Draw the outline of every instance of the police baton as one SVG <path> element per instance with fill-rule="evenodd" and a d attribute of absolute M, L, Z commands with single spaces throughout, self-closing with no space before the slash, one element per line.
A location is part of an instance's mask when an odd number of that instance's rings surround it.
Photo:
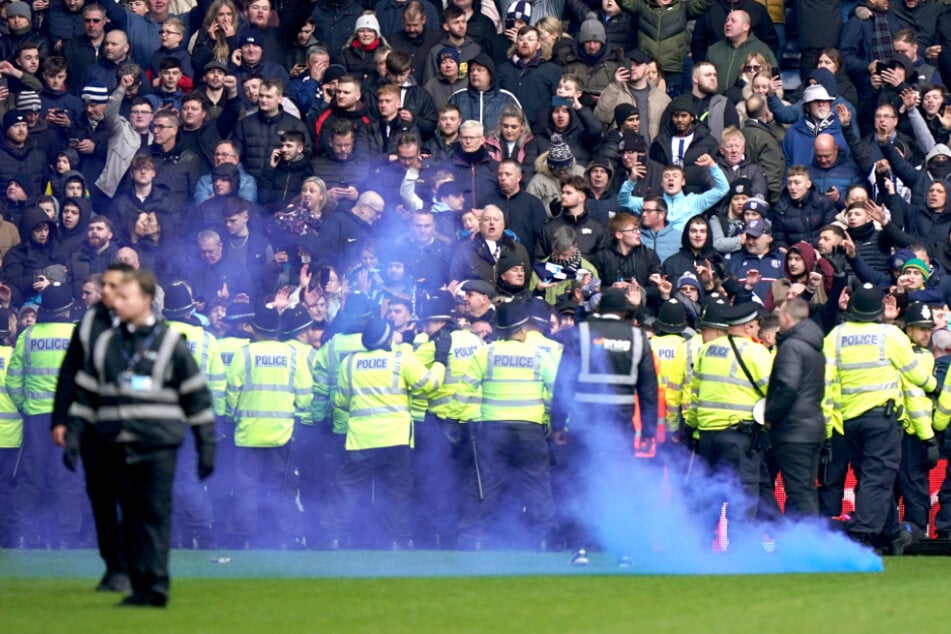
<path fill-rule="evenodd" d="M 480 500 L 484 500 L 484 494 L 480 468 L 479 463 L 477 447 L 477 442 L 475 428 L 475 424 L 470 422 L 469 437 L 473 455 L 473 461 L 479 498 Z"/>

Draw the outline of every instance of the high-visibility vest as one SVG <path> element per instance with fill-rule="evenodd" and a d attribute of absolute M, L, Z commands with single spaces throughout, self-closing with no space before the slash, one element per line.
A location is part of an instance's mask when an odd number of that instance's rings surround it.
<path fill-rule="evenodd" d="M 665 405 L 663 409 L 661 420 L 665 420 L 668 431 L 675 431 L 679 429 L 681 416 L 681 399 L 684 392 L 684 384 L 686 373 L 688 349 L 688 342 L 683 336 L 676 334 L 669 334 L 654 337 L 650 339 L 651 348 L 657 360 L 657 372 L 659 388 L 663 394 Z"/>
<path fill-rule="evenodd" d="M 740 366 L 727 336 L 721 336 L 703 345 L 695 363 L 691 391 L 692 402 L 685 419 L 687 424 L 701 431 L 715 431 L 725 429 L 735 424 L 753 421 L 753 407 L 766 393 L 772 365 L 772 357 L 764 346 L 745 337 L 732 337 L 741 357 L 760 391 L 753 386 Z"/>
<path fill-rule="evenodd" d="M 235 421 L 235 445 L 246 447 L 275 447 L 285 445 L 293 436 L 295 417 L 306 423 L 310 420 L 313 389 L 311 376 L 307 367 L 298 361 L 298 356 L 288 344 L 275 341 L 259 341 L 248 344 L 235 356 L 226 373 L 227 381 L 226 393 L 227 415 Z"/>
<path fill-rule="evenodd" d="M 922 388 L 910 382 L 906 377 L 902 376 L 901 384 L 903 411 L 900 419 L 906 433 L 915 435 L 922 440 L 928 440 L 934 437 L 932 422 L 934 404 L 931 399 Z M 935 362 L 933 354 L 928 349 L 913 344 L 914 354 L 918 361 L 926 370 L 929 374 L 933 374 Z"/>
<path fill-rule="evenodd" d="M 551 393 L 557 373 L 557 364 L 537 346 L 516 340 L 501 340 L 479 349 L 474 356 L 469 369 L 459 384 L 451 409 L 451 418 L 463 421 L 512 421 L 544 424 L 551 401 Z"/>
<path fill-rule="evenodd" d="M 348 356 L 340 367 L 334 401 L 336 407 L 348 413 L 346 450 L 357 450 L 406 445 L 413 447 L 413 423 L 409 407 L 411 393 L 431 394 L 441 383 L 445 369 L 442 364 L 436 363 L 429 370 L 409 351 L 402 347 L 394 351 L 380 350 L 357 352 Z"/>
<path fill-rule="evenodd" d="M 451 344 L 448 363 L 443 383 L 428 398 L 414 396 L 411 403 L 411 412 L 414 420 L 419 421 L 423 419 L 427 411 L 442 418 L 450 418 L 452 399 L 459 382 L 466 373 L 477 350 L 486 345 L 479 336 L 469 330 L 459 329 L 451 332 Z M 434 363 L 435 345 L 425 333 L 420 333 L 414 341 L 415 349 L 414 354 L 424 366 L 429 367 Z"/>
<path fill-rule="evenodd" d="M 250 335 L 247 337 L 222 337 L 217 340 L 218 351 L 222 361 L 223 367 L 227 370 L 231 363 L 235 354 L 252 341 Z"/>
<path fill-rule="evenodd" d="M 915 356 L 910 340 L 899 328 L 889 324 L 858 322 L 846 322 L 837 326 L 825 337 L 823 351 L 826 358 L 826 384 L 823 411 L 828 426 L 827 435 L 834 429 L 843 434 L 843 422 L 857 417 L 871 409 L 885 405 L 890 399 L 897 406 L 902 404 L 901 382 L 903 377 L 912 385 L 920 386 L 928 393 L 936 386 L 936 380 Z"/>
<path fill-rule="evenodd" d="M 65 356 L 75 325 L 71 323 L 59 322 L 41 322 L 30 327 L 18 337 L 10 362 L 6 382 L 7 391 L 18 409 L 25 415 L 52 414 L 54 398 L 60 367 Z"/>
<path fill-rule="evenodd" d="M 202 373 L 212 394 L 214 414 L 221 416 L 225 409 L 224 395 L 225 389 L 225 367 L 219 352 L 216 337 L 200 326 L 185 322 L 169 320 L 165 322 L 169 328 L 184 335 L 187 346 Z"/>
<path fill-rule="evenodd" d="M 313 370 L 313 421 L 318 422 L 326 420 L 332 416 L 333 432 L 339 434 L 347 434 L 347 417 L 346 412 L 333 406 L 333 397 L 337 387 L 337 381 L 339 370 L 343 360 L 346 356 L 355 352 L 365 350 L 360 333 L 334 335 L 330 341 L 319 349 L 315 358 L 315 366 Z"/>
<path fill-rule="evenodd" d="M 7 391 L 6 382 L 9 365 L 13 350 L 11 346 L 0 346 L 0 448 L 19 448 L 22 443 L 23 427 L 21 415 Z"/>

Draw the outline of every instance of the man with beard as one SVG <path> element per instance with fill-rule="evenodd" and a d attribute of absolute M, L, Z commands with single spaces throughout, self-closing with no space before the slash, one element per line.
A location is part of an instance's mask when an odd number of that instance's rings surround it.
<path fill-rule="evenodd" d="M 788 166 L 809 165 L 814 160 L 814 141 L 817 135 L 824 132 L 833 136 L 837 145 L 847 152 L 848 145 L 836 114 L 832 109 L 833 98 L 821 84 L 816 84 L 805 89 L 803 96 L 803 116 L 787 132 L 783 140 L 783 152 Z"/>
<path fill-rule="evenodd" d="M 545 127 L 545 113 L 556 91 L 561 75 L 561 70 L 555 64 L 545 61 L 540 54 L 541 44 L 538 28 L 526 26 L 519 30 L 514 57 L 498 67 L 500 86 L 514 94 L 522 106 L 533 131 L 538 132 Z"/>
<path fill-rule="evenodd" d="M 405 4 L 402 13 L 402 23 L 403 29 L 390 34 L 386 32 L 385 20 L 381 16 L 381 27 L 393 50 L 406 52 L 411 58 L 413 74 L 418 84 L 422 85 L 427 57 L 431 50 L 438 49 L 438 45 L 441 39 L 440 31 L 435 28 L 438 24 L 438 18 L 431 20 L 427 15 L 427 10 L 433 6 L 424 0 L 411 0 Z M 391 0 L 392 4 L 399 4 L 399 0 Z"/>
<path fill-rule="evenodd" d="M 704 191 L 707 187 L 707 182 L 698 159 L 703 155 L 715 155 L 717 148 L 717 140 L 710 135 L 706 127 L 698 120 L 696 106 L 691 95 L 681 95 L 672 102 L 668 109 L 670 121 L 653 141 L 650 147 L 650 158 L 666 166 L 680 166 L 684 169 L 685 183 L 688 193 Z"/>
<path fill-rule="evenodd" d="M 781 274 L 782 266 L 782 256 L 773 248 L 771 232 L 764 219 L 755 219 L 746 223 L 743 232 L 744 239 L 741 251 L 732 254 L 729 261 L 729 272 L 764 304 L 773 284 Z"/>
<path fill-rule="evenodd" d="M 72 254 L 68 266 L 72 279 L 73 297 L 81 296 L 83 281 L 91 274 L 102 274 L 110 263 L 115 260 L 120 245 L 113 243 L 114 234 L 112 222 L 104 215 L 96 215 L 90 219 L 87 229 L 87 238 L 85 243 L 79 251 Z"/>
<path fill-rule="evenodd" d="M 316 151 L 317 155 L 327 154 L 330 150 L 330 139 L 334 122 L 343 121 L 347 122 L 354 131 L 355 137 L 355 148 L 358 153 L 365 156 L 372 146 L 371 140 L 374 136 L 372 119 L 362 99 L 362 92 L 361 81 L 353 75 L 345 75 L 337 80 L 333 105 L 322 113 L 317 119 L 314 125 Z"/>
<path fill-rule="evenodd" d="M 10 110 L 5 113 L 2 119 L 3 123 L 4 137 L 0 149 L 0 182 L 7 183 L 15 174 L 29 179 L 30 191 L 35 192 L 43 192 L 47 160 L 43 153 L 35 147 L 35 143 L 29 137 L 29 131 L 26 113 L 20 110 Z"/>
<path fill-rule="evenodd" d="M 562 183 L 559 209 L 560 213 L 551 219 L 545 226 L 543 234 L 544 238 L 540 251 L 546 255 L 550 253 L 554 234 L 560 227 L 569 226 L 574 229 L 578 237 L 578 248 L 583 256 L 590 259 L 598 252 L 607 247 L 609 239 L 604 226 L 599 222 L 593 219 L 586 208 L 588 193 L 587 183 L 583 177 L 575 176 Z"/>
<path fill-rule="evenodd" d="M 699 121 L 704 123 L 715 138 L 720 138 L 723 132 L 727 127 L 739 125 L 739 117 L 736 110 L 726 97 L 719 93 L 718 86 L 718 70 L 711 62 L 701 62 L 694 66 L 692 74 L 692 88 L 690 94 L 694 101 Z"/>

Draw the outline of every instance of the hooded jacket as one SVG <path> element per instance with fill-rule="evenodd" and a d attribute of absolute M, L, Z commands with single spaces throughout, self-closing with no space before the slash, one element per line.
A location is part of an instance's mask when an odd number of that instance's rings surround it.
<path fill-rule="evenodd" d="M 559 134 L 563 140 L 570 148 L 575 159 L 579 164 L 586 165 L 593 156 L 593 152 L 601 140 L 601 125 L 589 108 L 584 107 L 579 110 L 569 109 L 569 125 L 562 131 L 555 130 L 550 122 L 550 116 L 545 117 L 549 122 L 535 137 L 536 150 L 539 154 L 549 149 L 552 143 L 552 135 Z"/>
<path fill-rule="evenodd" d="M 12 146 L 4 133 L 0 148 L 0 182 L 5 187 L 7 182 L 15 175 L 20 175 L 29 179 L 29 196 L 39 196 L 44 190 L 47 168 L 47 157 L 37 148 L 34 140 L 28 137 L 24 146 L 20 148 Z"/>
<path fill-rule="evenodd" d="M 709 229 L 709 223 L 703 214 L 698 214 L 688 220 L 684 226 L 688 227 L 697 217 L 707 223 L 707 233 L 706 240 L 699 253 L 695 254 L 689 240 L 689 231 L 685 228 L 681 234 L 681 247 L 678 252 L 663 261 L 663 270 L 669 280 L 675 282 L 687 271 L 696 274 L 696 266 L 705 266 L 705 260 L 709 260 L 714 269 L 716 276 L 722 279 L 727 276 L 725 263 L 722 257 L 712 246 L 712 233 Z"/>
<path fill-rule="evenodd" d="M 71 255 L 79 250 L 86 239 L 86 229 L 92 214 L 92 207 L 89 200 L 76 198 L 70 198 L 63 202 L 77 205 L 80 211 L 79 221 L 75 227 L 68 229 L 63 226 L 61 210 L 57 226 L 58 243 L 53 253 L 53 259 L 62 262 L 68 262 Z M 117 226 L 115 233 L 117 237 L 121 234 Z"/>
<path fill-rule="evenodd" d="M 495 65 L 489 56 L 484 53 L 480 53 L 471 61 L 488 69 L 493 83 L 487 91 L 481 91 L 475 90 L 470 83 L 467 87 L 452 94 L 449 99 L 450 103 L 460 108 L 463 121 L 474 120 L 482 122 L 485 132 L 497 129 L 499 124 L 502 111 L 507 105 L 513 105 L 521 107 L 528 114 L 527 106 L 521 104 L 518 98 L 510 91 L 500 88 Z M 550 96 L 548 102 L 540 107 L 545 108 L 550 101 Z"/>
<path fill-rule="evenodd" d="M 55 259 L 53 255 L 57 242 L 57 230 L 55 224 L 40 207 L 32 207 L 25 212 L 23 223 L 22 242 L 8 253 L 3 263 L 2 277 L 15 292 L 14 303 L 18 304 L 36 294 L 32 287 L 35 275 L 50 265 L 65 263 Z M 50 225 L 49 236 L 45 244 L 39 244 L 33 240 L 32 230 L 43 222 Z"/>
<path fill-rule="evenodd" d="M 824 305 L 828 298 L 827 292 L 831 290 L 834 269 L 831 263 L 825 259 L 819 259 L 815 250 L 808 242 L 800 241 L 790 247 L 789 252 L 796 252 L 802 257 L 806 272 L 803 280 L 797 280 L 805 284 L 809 274 L 817 265 L 824 278 L 822 286 L 817 289 L 816 293 L 810 294 L 808 290 L 801 296 L 812 305 Z M 793 283 L 793 277 L 788 268 L 788 251 L 783 261 L 783 269 L 784 277 L 774 281 L 769 296 L 763 298 L 765 309 L 771 310 L 786 300 L 789 289 Z"/>
<path fill-rule="evenodd" d="M 777 351 L 769 380 L 765 417 L 770 427 L 770 433 L 773 444 L 785 442 L 810 443 L 821 444 L 825 437 L 825 420 L 822 413 L 821 404 L 825 388 L 825 360 L 823 352 L 823 332 L 813 320 L 805 319 L 788 331 L 777 335 Z"/>

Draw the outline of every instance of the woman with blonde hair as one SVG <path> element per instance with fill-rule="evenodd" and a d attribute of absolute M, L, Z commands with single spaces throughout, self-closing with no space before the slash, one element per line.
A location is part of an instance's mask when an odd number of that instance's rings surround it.
<path fill-rule="evenodd" d="M 534 26 L 538 29 L 543 51 L 549 54 L 545 59 L 558 59 L 559 52 L 564 48 L 570 49 L 572 39 L 569 35 L 565 33 L 564 25 L 560 19 L 554 16 L 547 16 L 537 22 Z"/>
<path fill-rule="evenodd" d="M 527 183 L 534 174 L 534 162 L 538 154 L 538 148 L 533 141 L 534 137 L 530 130 L 528 122 L 523 111 L 520 107 L 510 104 L 503 109 L 499 119 L 499 126 L 486 137 L 485 145 L 490 157 L 497 161 L 511 158 L 516 160 L 523 165 L 523 183 Z"/>
<path fill-rule="evenodd" d="M 231 54 L 238 46 L 238 35 L 243 25 L 243 19 L 232 0 L 214 0 L 208 10 L 206 14 L 192 50 L 192 66 L 200 77 L 206 64 L 214 60 L 228 64 Z"/>
<path fill-rule="evenodd" d="M 289 206 L 270 217 L 265 225 L 265 234 L 272 243 L 275 254 L 275 261 L 281 268 L 280 286 L 297 280 L 301 266 L 317 259 L 318 254 L 312 253 L 310 249 L 320 233 L 320 229 L 327 216 L 325 210 L 328 200 L 326 183 L 320 178 L 313 176 L 305 179 L 301 185 L 301 193 Z"/>

